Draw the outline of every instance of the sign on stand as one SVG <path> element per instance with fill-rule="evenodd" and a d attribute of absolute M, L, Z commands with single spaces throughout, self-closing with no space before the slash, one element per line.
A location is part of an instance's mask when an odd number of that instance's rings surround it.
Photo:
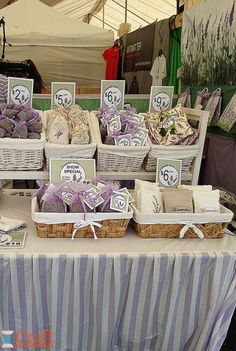
<path fill-rule="evenodd" d="M 181 176 L 182 162 L 181 160 L 171 159 L 162 159 L 158 158 L 157 161 L 156 182 L 157 183 L 158 183 L 160 187 L 169 187 L 173 188 L 178 187 L 181 183 Z"/>
<path fill-rule="evenodd" d="M 173 95 L 174 91 L 174 87 L 172 86 L 152 86 L 151 88 L 149 106 L 149 112 L 156 112 L 158 113 L 163 112 L 171 108 L 172 106 Z"/>
<path fill-rule="evenodd" d="M 50 161 L 50 165 L 49 176 L 50 182 L 52 182 L 60 180 L 76 182 L 85 182 L 90 181 L 95 178 L 96 174 L 95 169 L 95 159 L 68 159 L 64 158 L 60 159 L 58 158 L 51 158 Z"/>
<path fill-rule="evenodd" d="M 125 85 L 125 81 L 121 80 L 102 80 L 101 83 L 101 99 L 100 106 L 103 107 L 109 107 L 114 106 L 119 110 L 123 109 L 124 107 L 124 101 Z"/>
<path fill-rule="evenodd" d="M 67 108 L 75 104 L 75 97 L 76 83 L 72 82 L 52 82 L 51 85 L 51 109 L 56 109 L 54 108 L 62 107 Z"/>
<path fill-rule="evenodd" d="M 8 91 L 7 102 L 11 104 L 20 105 L 24 105 L 32 107 L 32 102 L 33 88 L 34 80 L 32 79 L 20 78 L 12 77 L 8 77 Z"/>

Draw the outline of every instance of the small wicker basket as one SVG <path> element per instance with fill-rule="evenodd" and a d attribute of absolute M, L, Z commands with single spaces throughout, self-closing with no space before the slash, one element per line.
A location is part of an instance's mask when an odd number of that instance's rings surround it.
<path fill-rule="evenodd" d="M 145 170 L 149 172 L 154 172 L 156 171 L 157 163 L 157 159 L 160 158 L 165 158 L 182 160 L 182 172 L 190 172 L 193 161 L 199 151 L 199 146 L 197 145 L 184 146 L 182 145 L 168 146 L 156 145 L 151 142 L 150 138 L 148 139 L 150 146 L 150 150 L 147 156 L 145 163 Z"/>
<path fill-rule="evenodd" d="M 47 168 L 49 164 L 49 162 L 50 158 L 62 158 L 60 157 L 69 158 L 75 158 L 92 159 L 95 153 L 96 149 L 96 143 L 94 139 L 93 133 L 91 133 L 92 126 L 91 125 L 89 112 L 87 112 L 88 121 L 89 125 L 90 139 L 90 143 L 81 145 L 75 144 L 61 145 L 63 144 L 55 144 L 47 142 L 46 141 L 45 148 L 45 154 L 47 162 Z M 52 110 L 48 110 L 43 112 L 43 117 L 44 125 L 45 127 L 48 119 L 48 116 Z"/>
<path fill-rule="evenodd" d="M 41 213 L 38 208 L 37 199 L 33 197 L 32 202 L 31 211 L 32 219 L 36 227 L 37 236 L 43 238 L 71 238 L 76 227 L 74 238 L 94 238 L 95 236 L 93 230 L 94 229 L 98 238 L 123 238 L 130 220 L 133 216 L 133 212 L 130 208 L 130 212 L 124 213 L 87 213 L 86 216 L 87 225 L 80 228 L 77 227 L 84 221 L 84 214 L 80 213 Z M 99 223 L 99 227 L 95 225 Z"/>
<path fill-rule="evenodd" d="M 97 171 L 118 172 L 136 172 L 140 171 L 141 167 L 146 156 L 150 148 L 148 145 L 139 147 L 133 147 L 129 146 L 125 147 L 123 146 L 107 145 L 102 143 L 98 120 L 96 111 L 92 111 L 90 114 L 91 118 L 92 127 L 97 146 Z"/>
<path fill-rule="evenodd" d="M 22 139 L 4 138 L 0 139 L 0 171 L 19 170 L 37 170 L 42 168 L 44 163 L 44 153 L 45 139 L 43 134 L 41 134 L 41 139 Z"/>
<path fill-rule="evenodd" d="M 206 239 L 211 239 L 222 238 L 229 222 L 232 221 L 233 213 L 225 207 L 221 206 L 221 213 L 215 214 L 214 213 L 208 214 L 200 214 L 196 213 L 188 214 L 182 214 L 178 213 L 176 214 L 168 213 L 146 214 L 140 213 L 136 207 L 132 205 L 134 212 L 134 224 L 137 235 L 143 238 L 178 238 L 182 237 L 187 238 L 196 238 L 200 237 L 197 230 Z M 183 233 L 181 236 L 181 230 Z"/>
<path fill-rule="evenodd" d="M 191 173 L 191 178 L 192 184 L 197 184 L 199 175 L 205 138 L 206 134 L 207 125 L 209 116 L 209 112 L 205 111 L 191 109 L 187 108 L 183 108 L 183 110 L 186 114 L 188 120 L 193 121 L 197 123 L 197 129 L 199 133 L 199 137 L 198 141 L 196 145 L 190 145 L 186 146 L 182 145 L 165 146 L 153 144 L 149 138 L 150 151 L 147 156 L 145 163 L 145 171 L 156 171 L 157 158 L 164 158 L 177 159 L 182 160 L 182 173 Z M 141 114 L 145 117 L 146 115 L 145 113 Z"/>

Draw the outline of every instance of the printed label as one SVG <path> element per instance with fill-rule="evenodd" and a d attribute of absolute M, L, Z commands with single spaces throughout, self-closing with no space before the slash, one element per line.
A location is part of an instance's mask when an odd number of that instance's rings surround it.
<path fill-rule="evenodd" d="M 129 197 L 127 194 L 123 193 L 121 193 L 117 191 L 113 193 L 110 203 L 110 209 L 112 209 L 119 212 L 128 212 L 129 198 Z"/>

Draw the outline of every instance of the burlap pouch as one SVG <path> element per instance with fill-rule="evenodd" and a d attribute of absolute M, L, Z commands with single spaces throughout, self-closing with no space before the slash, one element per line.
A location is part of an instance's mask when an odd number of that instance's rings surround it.
<path fill-rule="evenodd" d="M 178 189 L 174 190 L 174 189 L 171 190 L 167 189 L 169 190 L 164 189 L 163 192 L 163 198 L 165 210 L 166 213 L 193 213 L 193 192 L 188 190 L 184 190 Z"/>

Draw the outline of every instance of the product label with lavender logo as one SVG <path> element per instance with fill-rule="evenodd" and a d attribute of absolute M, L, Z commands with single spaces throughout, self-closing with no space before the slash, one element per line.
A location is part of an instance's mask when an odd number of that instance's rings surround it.
<path fill-rule="evenodd" d="M 104 199 L 99 194 L 100 191 L 102 190 L 95 186 L 92 186 L 86 193 L 86 194 L 84 197 L 84 201 L 87 206 L 91 209 L 93 209 L 100 205 L 104 202 Z"/>
<path fill-rule="evenodd" d="M 121 129 L 121 125 L 120 116 L 116 116 L 110 120 L 107 125 L 107 134 L 109 135 L 113 133 L 114 132 L 120 131 Z"/>
<path fill-rule="evenodd" d="M 140 128 L 142 127 L 138 128 L 137 129 L 134 134 L 134 136 L 140 137 L 144 139 L 146 142 L 148 135 L 148 130 L 145 128 Z"/>
<path fill-rule="evenodd" d="M 110 209 L 120 212 L 128 212 L 129 200 L 129 195 L 122 193 L 118 191 L 114 192 L 111 199 L 110 204 Z"/>
<path fill-rule="evenodd" d="M 137 114 L 133 114 L 135 115 L 132 115 L 132 119 L 141 125 L 142 124 L 144 120 L 144 116 L 141 116 Z"/>
<path fill-rule="evenodd" d="M 115 145 L 118 146 L 131 146 L 132 139 L 131 134 L 128 134 L 124 135 L 118 136 L 114 138 L 115 140 Z"/>
<path fill-rule="evenodd" d="M 136 138 L 135 136 L 131 138 L 131 146 L 140 147 L 138 146 L 143 146 L 145 144 L 145 140 L 142 138 L 137 136 Z"/>
<path fill-rule="evenodd" d="M 73 201 L 73 197 L 75 196 L 75 192 L 74 192 L 68 188 L 66 187 L 65 187 L 61 189 L 56 192 L 55 194 L 60 198 L 67 204 L 70 206 L 71 206 Z"/>

